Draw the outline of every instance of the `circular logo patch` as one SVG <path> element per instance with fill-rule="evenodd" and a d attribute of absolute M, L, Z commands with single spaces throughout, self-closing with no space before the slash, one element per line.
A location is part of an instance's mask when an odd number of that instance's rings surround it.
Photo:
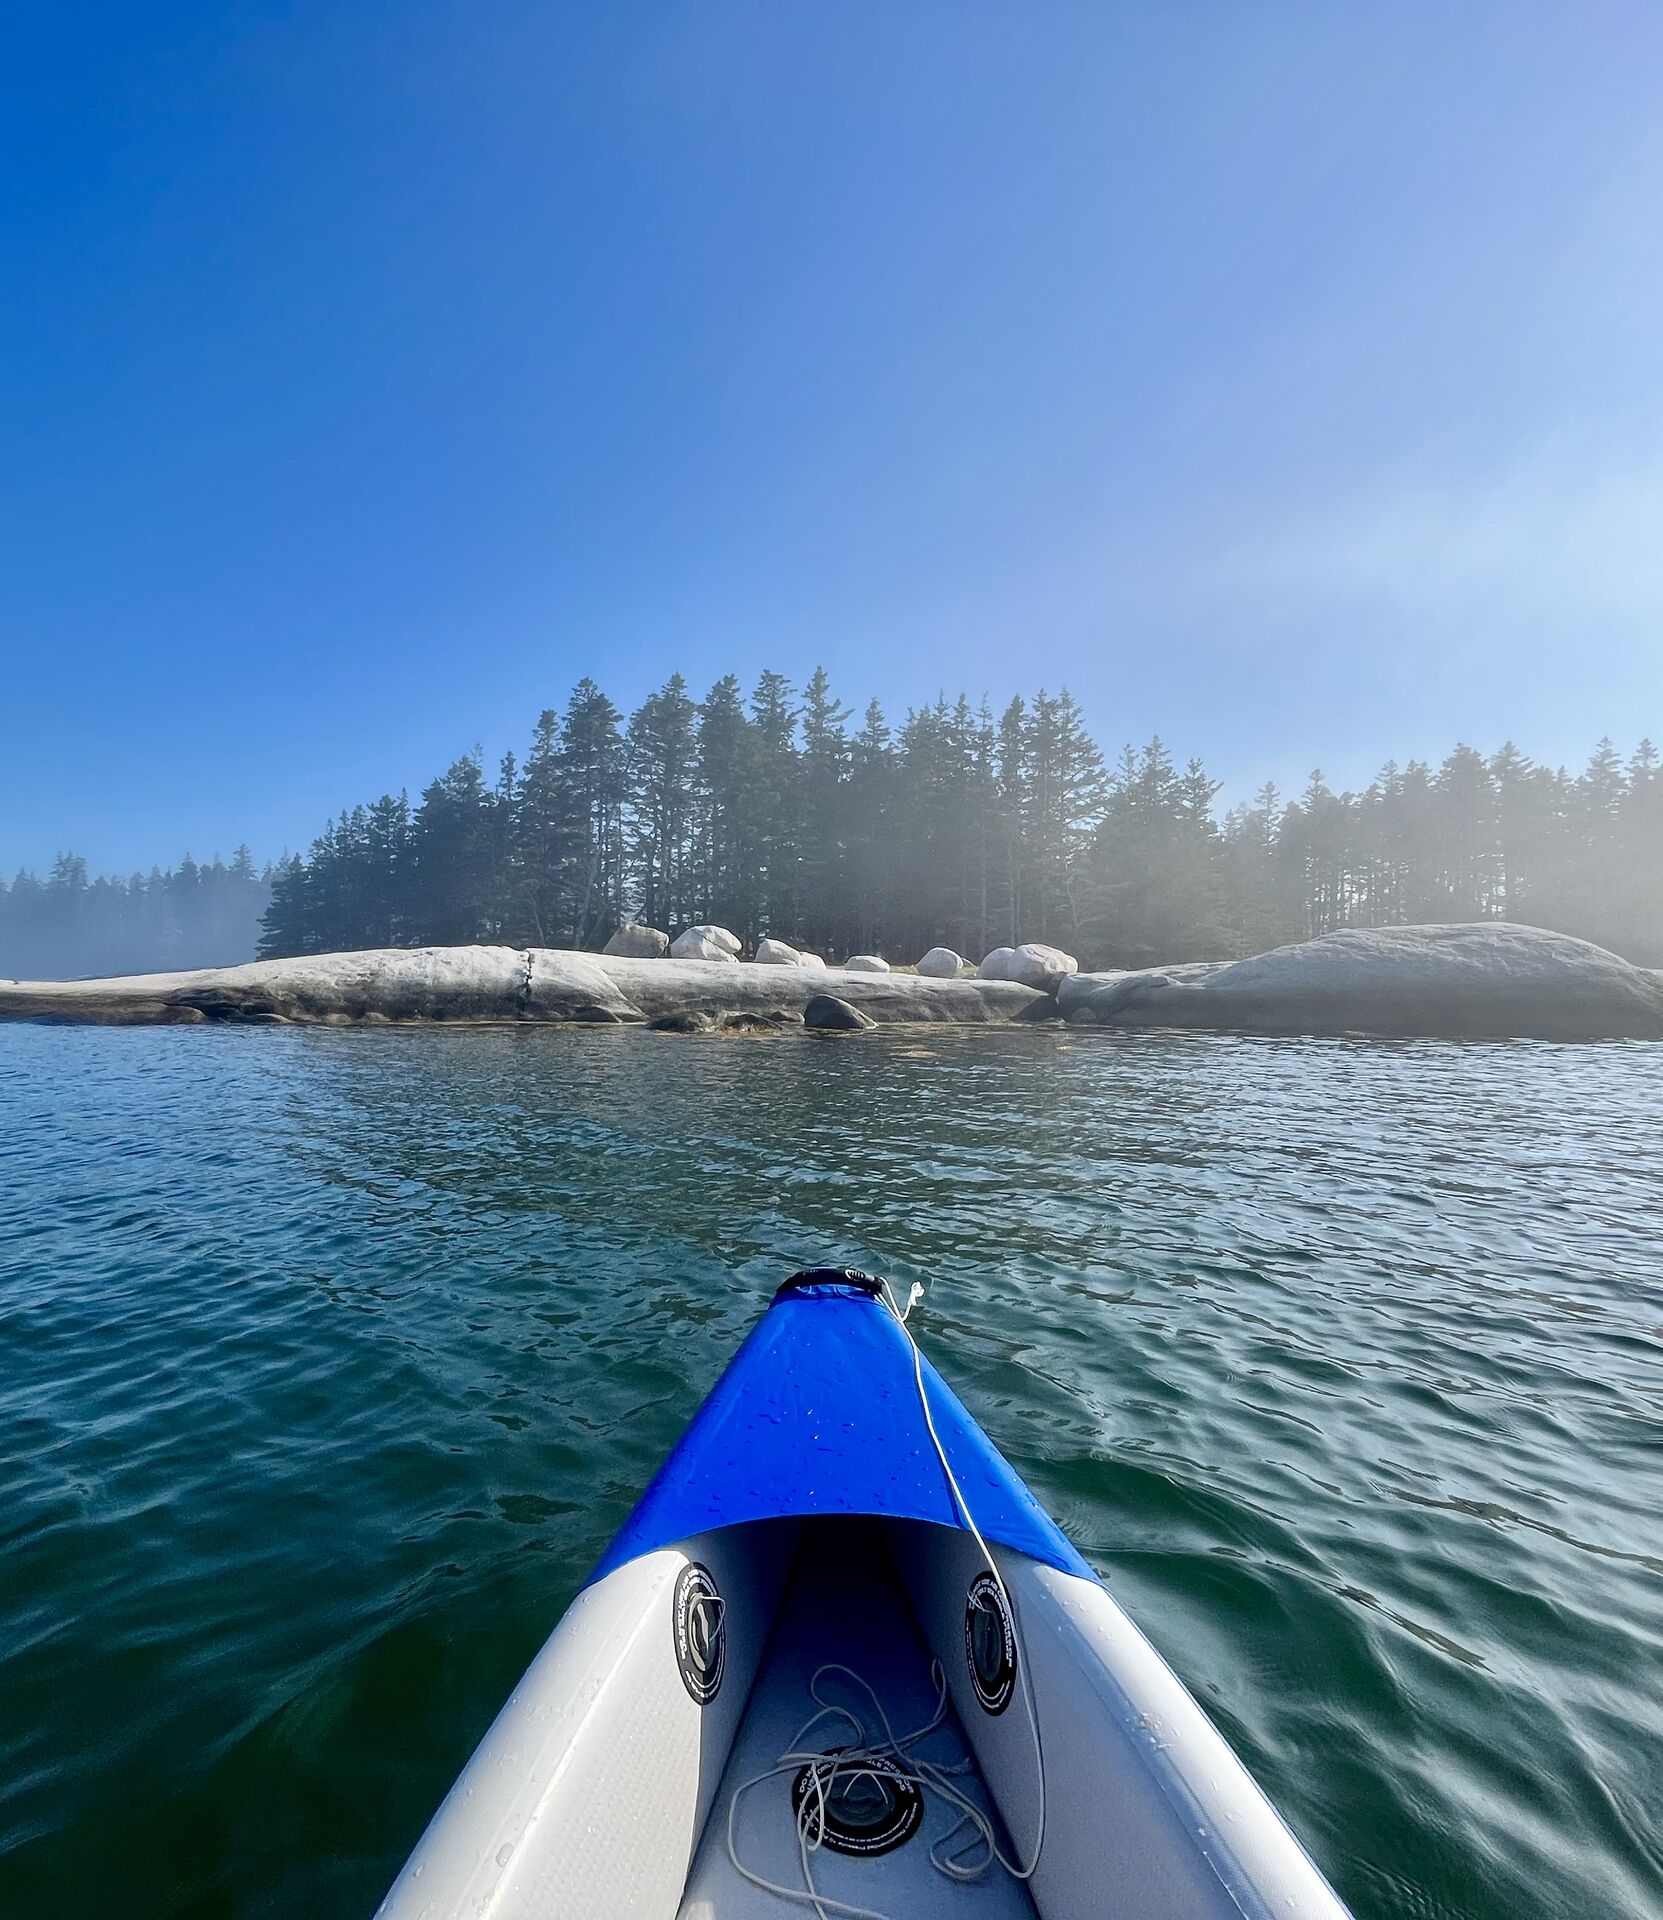
<path fill-rule="evenodd" d="M 1008 1707 L 1015 1688 L 1017 1651 L 1014 1629 L 1003 1591 L 991 1572 L 984 1571 L 974 1579 L 968 1590 L 965 1617 L 965 1643 L 967 1666 L 978 1699 L 985 1712 L 997 1716 Z"/>
<path fill-rule="evenodd" d="M 886 1757 L 869 1753 L 840 1772 L 836 1763 L 844 1749 L 835 1748 L 800 1769 L 792 1785 L 792 1808 L 809 1848 L 821 1845 L 840 1854 L 870 1856 L 885 1853 L 903 1844 L 918 1829 L 923 1817 L 923 1796 L 917 1781 Z"/>
<path fill-rule="evenodd" d="M 680 1674 L 689 1696 L 701 1706 L 710 1703 L 720 1688 L 725 1662 L 725 1604 L 708 1569 L 697 1563 L 688 1563 L 676 1577 L 672 1612 L 675 1653 Z"/>

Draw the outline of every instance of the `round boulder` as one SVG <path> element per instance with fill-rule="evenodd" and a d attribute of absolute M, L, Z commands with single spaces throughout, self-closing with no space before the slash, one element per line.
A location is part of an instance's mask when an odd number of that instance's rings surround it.
<path fill-rule="evenodd" d="M 668 933 L 637 923 L 625 923 L 608 939 L 602 951 L 605 955 L 634 958 L 663 958 L 671 947 Z"/>
<path fill-rule="evenodd" d="M 877 1024 L 872 1018 L 848 1002 L 832 995 L 816 995 L 806 1004 L 803 1015 L 804 1025 L 811 1030 L 830 1031 L 850 1031 L 870 1029 Z"/>
<path fill-rule="evenodd" d="M 676 1033 L 702 1033 L 714 1031 L 717 1023 L 714 1015 L 701 1009 L 690 1009 L 659 1017 L 647 1023 L 649 1030 Z"/>
<path fill-rule="evenodd" d="M 1008 962 L 1007 979 L 1049 994 L 1054 994 L 1063 979 L 1078 972 L 1078 961 L 1073 957 L 1051 946 L 1029 943 L 1016 947 Z"/>
<path fill-rule="evenodd" d="M 994 949 L 984 957 L 978 969 L 979 978 L 991 981 L 1006 981 L 1011 979 L 1010 966 L 1016 950 L 1008 945 Z"/>
<path fill-rule="evenodd" d="M 917 963 L 917 970 L 920 976 L 934 978 L 957 978 L 965 963 L 964 958 L 955 951 L 943 946 L 936 946 L 929 950 Z"/>
<path fill-rule="evenodd" d="M 740 942 L 729 930 L 708 924 L 691 926 L 672 942 L 669 949 L 670 958 L 695 959 L 735 962 L 741 950 Z"/>
<path fill-rule="evenodd" d="M 757 963 L 795 966 L 802 964 L 802 956 L 797 948 L 783 941 L 772 938 L 764 938 L 758 945 L 754 958 Z"/>
<path fill-rule="evenodd" d="M 876 955 L 861 954 L 848 958 L 844 963 L 845 970 L 861 972 L 887 973 L 891 970 L 888 962 Z"/>

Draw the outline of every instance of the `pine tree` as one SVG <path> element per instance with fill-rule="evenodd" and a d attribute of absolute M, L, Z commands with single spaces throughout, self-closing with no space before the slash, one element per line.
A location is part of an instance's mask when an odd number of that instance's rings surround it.
<path fill-rule="evenodd" d="M 256 949 L 256 958 L 263 959 L 304 955 L 320 950 L 313 946 L 308 908 L 309 872 L 301 857 L 296 855 L 278 865 L 273 875 L 271 900 L 262 918 L 262 930 Z"/>
<path fill-rule="evenodd" d="M 453 944 L 492 940 L 501 934 L 497 919 L 501 904 L 498 887 L 498 797 L 485 783 L 478 753 L 464 755 L 425 790 L 413 823 L 412 933 L 420 944 Z"/>
<path fill-rule="evenodd" d="M 751 696 L 747 778 L 743 791 L 744 836 L 751 868 L 751 910 L 744 923 L 742 935 L 749 942 L 768 932 L 787 941 L 800 937 L 799 871 L 803 825 L 796 739 L 797 712 L 788 680 L 771 669 L 760 676 Z"/>
<path fill-rule="evenodd" d="M 758 911 L 757 888 L 752 850 L 748 841 L 749 810 L 746 789 L 749 767 L 749 727 L 737 678 L 728 674 L 715 684 L 699 707 L 697 731 L 696 847 L 694 885 L 697 919 L 727 926 L 736 931 L 754 926 Z"/>
<path fill-rule="evenodd" d="M 862 727 L 851 744 L 847 820 L 850 884 L 838 937 L 825 942 L 830 950 L 843 956 L 878 947 L 890 922 L 897 886 L 894 834 L 899 778 L 893 738 L 879 702 L 872 700 L 865 710 Z"/>
<path fill-rule="evenodd" d="M 1027 828 L 1029 809 L 1028 721 L 1025 701 L 1019 696 L 1013 698 L 1000 717 L 997 734 L 995 819 L 1001 858 L 1002 897 L 995 913 L 1003 934 L 1000 944 L 1017 945 L 1029 936 L 1023 931 L 1027 906 L 1025 883 L 1029 865 Z"/>
<path fill-rule="evenodd" d="M 1079 707 L 1066 689 L 1053 698 L 1042 689 L 1036 696 L 1026 724 L 1023 741 L 1027 788 L 1024 838 L 1031 874 L 1026 912 L 1038 939 L 1079 942 L 1081 859 L 1104 815 L 1105 775 L 1099 751 L 1089 737 Z"/>
<path fill-rule="evenodd" d="M 692 869 L 696 796 L 697 710 L 679 673 L 637 708 L 628 729 L 629 795 L 628 855 L 631 884 L 642 919 L 656 928 L 684 924 L 692 917 Z"/>
<path fill-rule="evenodd" d="M 618 711 L 593 680 L 586 677 L 575 687 L 562 722 L 557 776 L 562 809 L 571 829 L 571 853 L 566 869 L 567 924 L 574 944 L 580 948 L 599 946 L 622 920 L 625 871 L 623 824 L 626 758 Z"/>
<path fill-rule="evenodd" d="M 512 820 L 513 884 L 509 918 L 512 939 L 532 945 L 554 946 L 571 936 L 570 877 L 578 858 L 579 828 L 572 815 L 562 772 L 560 715 L 552 708 L 540 714 L 520 781 Z"/>
<path fill-rule="evenodd" d="M 1649 739 L 1642 739 L 1628 764 L 1626 787 L 1619 803 L 1616 821 L 1616 859 L 1621 909 L 1613 934 L 1622 951 L 1649 958 L 1654 965 L 1663 960 L 1663 773 L 1657 751 Z"/>

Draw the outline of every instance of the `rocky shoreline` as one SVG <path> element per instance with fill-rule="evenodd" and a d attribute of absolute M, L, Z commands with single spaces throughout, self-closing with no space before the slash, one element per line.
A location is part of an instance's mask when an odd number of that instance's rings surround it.
<path fill-rule="evenodd" d="M 873 1024 L 924 1023 L 981 1024 L 1057 1015 L 1055 1001 L 1025 986 L 972 979 L 934 980 L 912 975 L 676 959 L 640 959 L 557 950 L 481 946 L 378 950 L 260 962 L 229 968 L 89 981 L 0 983 L 0 1018 L 115 1024 L 316 1024 L 340 1026 L 557 1023 L 662 1025 L 673 1030 L 804 1024 L 813 1001 L 831 998 L 853 1008 Z"/>
<path fill-rule="evenodd" d="M 832 1031 L 916 1023 L 978 1025 L 1061 1019 L 1080 1026 L 1444 1038 L 1663 1039 L 1663 976 L 1566 935 L 1498 923 L 1345 931 L 1240 961 L 1080 975 L 1070 957 L 1044 947 L 1000 948 L 973 971 L 947 949 L 933 948 L 918 972 L 889 971 L 880 957 L 863 955 L 838 968 L 772 941 L 775 953 L 743 962 L 703 928 L 694 930 L 707 958 L 659 958 L 494 946 L 372 950 L 179 973 L 65 982 L 0 981 L 0 1019 L 109 1024 L 311 1024 L 341 1026 L 556 1023 L 649 1026 L 678 1032 L 763 1030 L 804 1026 Z"/>

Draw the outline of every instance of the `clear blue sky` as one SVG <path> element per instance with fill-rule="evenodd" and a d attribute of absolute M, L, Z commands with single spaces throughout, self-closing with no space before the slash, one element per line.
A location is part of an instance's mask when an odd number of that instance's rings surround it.
<path fill-rule="evenodd" d="M 1070 685 L 1108 750 L 1158 731 L 1244 792 L 1263 777 L 1362 783 L 1380 761 L 1509 737 L 1549 761 L 1663 732 L 1663 22 L 1654 5 L 888 4 L 352 4 L 47 4 L 8 9 L 0 126 L 0 870 L 77 847 L 98 869 L 301 845 L 341 804 L 421 782 L 477 741 L 492 760 L 588 672 L 627 706 L 679 666 L 699 693 L 719 671 L 827 667 L 849 703 Z"/>

